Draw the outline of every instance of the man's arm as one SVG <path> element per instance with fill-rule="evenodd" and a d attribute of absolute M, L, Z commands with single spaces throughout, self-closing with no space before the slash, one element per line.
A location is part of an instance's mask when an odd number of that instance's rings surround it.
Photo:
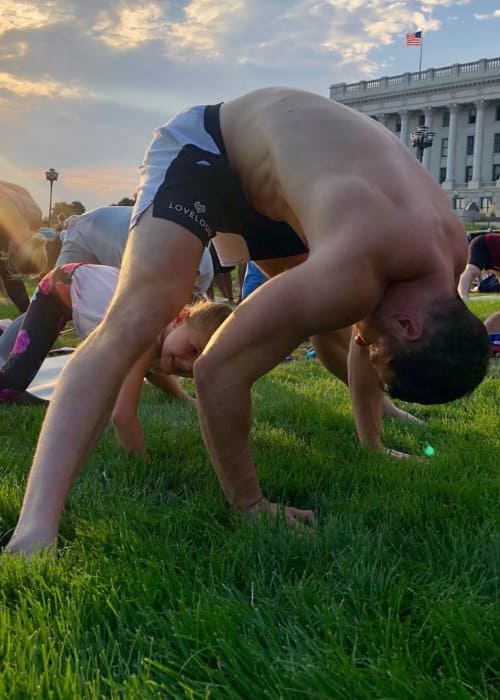
<path fill-rule="evenodd" d="M 354 288 L 351 272 L 354 261 L 349 260 L 344 264 L 335 264 L 337 251 L 328 250 L 323 254 L 312 256 L 305 263 L 270 280 L 240 305 L 215 335 L 194 367 L 201 427 L 205 442 L 222 487 L 230 503 L 243 511 L 262 510 L 274 513 L 277 505 L 264 501 L 249 445 L 249 434 L 251 426 L 251 404 L 250 389 L 255 380 L 271 369 L 302 341 L 311 335 L 345 327 L 366 316 L 379 300 L 382 290 L 367 268 L 362 289 Z M 312 512 L 288 507 L 284 511 L 289 521 L 313 518 Z M 363 264 L 361 275 L 366 272 Z"/>
<path fill-rule="evenodd" d="M 469 263 L 465 268 L 460 277 L 458 285 L 458 293 L 463 301 L 467 301 L 469 297 L 470 290 L 473 280 L 480 277 L 480 269 L 475 265 Z"/>
<path fill-rule="evenodd" d="M 151 363 L 155 350 L 154 343 L 139 359 L 127 375 L 121 387 L 113 409 L 111 420 L 119 443 L 126 451 L 143 456 L 147 456 L 147 449 L 141 425 L 138 416 L 138 406 L 144 381 L 144 377 Z"/>
<path fill-rule="evenodd" d="M 349 387 L 358 436 L 361 444 L 376 449 L 383 449 L 381 438 L 381 428 L 383 408 L 383 395 L 377 374 L 370 363 L 368 348 L 358 345 L 352 337 L 350 345 L 348 359 L 348 367 Z"/>

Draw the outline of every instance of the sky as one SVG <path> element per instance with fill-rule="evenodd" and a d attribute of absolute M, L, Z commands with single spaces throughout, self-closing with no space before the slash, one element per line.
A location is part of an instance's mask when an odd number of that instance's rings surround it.
<path fill-rule="evenodd" d="M 154 129 L 186 106 L 217 103 L 263 86 L 283 85 L 305 89 L 328 97 L 330 84 L 394 75 L 418 70 L 420 48 L 406 46 L 406 33 L 423 29 L 422 70 L 500 56 L 500 0 L 140 0 L 42 0 L 0 0 L 0 178 L 27 187 L 46 216 L 49 208 L 49 187 L 44 171 L 54 167 L 60 176 L 53 188 L 53 202 L 80 200 L 87 209 L 113 203 L 133 194 L 138 180 L 138 169 Z"/>

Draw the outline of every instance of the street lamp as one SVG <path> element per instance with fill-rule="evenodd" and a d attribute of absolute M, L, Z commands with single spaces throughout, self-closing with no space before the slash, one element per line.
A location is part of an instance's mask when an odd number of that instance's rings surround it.
<path fill-rule="evenodd" d="M 435 132 L 429 130 L 429 126 L 421 125 L 411 132 L 410 137 L 412 147 L 416 148 L 416 154 L 419 161 L 422 162 L 423 154 L 425 149 L 432 146 L 434 135 L 435 137 Z"/>
<path fill-rule="evenodd" d="M 51 224 L 52 202 L 52 196 L 53 184 L 58 178 L 59 174 L 54 168 L 50 168 L 49 170 L 45 172 L 46 179 L 49 181 L 50 185 L 49 211 L 48 218 L 48 224 L 50 229 Z"/>

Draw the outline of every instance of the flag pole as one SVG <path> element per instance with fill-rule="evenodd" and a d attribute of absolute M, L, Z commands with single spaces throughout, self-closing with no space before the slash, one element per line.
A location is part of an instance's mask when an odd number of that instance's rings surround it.
<path fill-rule="evenodd" d="M 422 61 L 422 57 L 423 39 L 423 29 L 420 30 L 421 34 L 420 51 L 419 70 L 419 74 L 421 73 Z"/>

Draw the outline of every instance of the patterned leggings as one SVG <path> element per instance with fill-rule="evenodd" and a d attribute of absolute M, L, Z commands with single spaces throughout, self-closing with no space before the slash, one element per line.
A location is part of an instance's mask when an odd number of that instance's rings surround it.
<path fill-rule="evenodd" d="M 71 287 L 73 272 L 82 263 L 71 263 L 53 269 L 39 283 L 32 298 L 23 323 L 9 357 L 0 370 L 0 404 L 8 402 L 24 391 L 32 381 L 58 336 L 68 321 L 72 318 Z"/>

